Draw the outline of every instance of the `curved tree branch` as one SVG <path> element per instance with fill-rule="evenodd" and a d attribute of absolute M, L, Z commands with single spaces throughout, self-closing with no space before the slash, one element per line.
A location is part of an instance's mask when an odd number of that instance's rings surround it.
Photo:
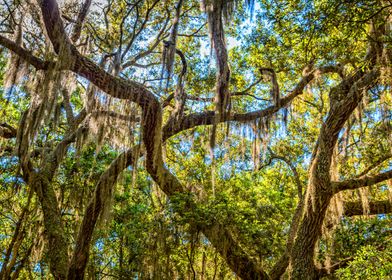
<path fill-rule="evenodd" d="M 104 209 L 107 205 L 107 198 L 112 196 L 113 187 L 120 173 L 129 165 L 134 165 L 139 147 L 135 147 L 119 155 L 110 165 L 100 177 L 95 189 L 94 195 L 90 201 L 85 211 L 82 223 L 78 236 L 68 271 L 68 280 L 77 279 L 81 279 L 81 275 L 83 275 L 88 261 L 91 240 L 94 229 L 99 217 Z"/>
<path fill-rule="evenodd" d="M 89 80 L 106 93 L 114 97 L 131 101 L 139 105 L 142 110 L 142 137 L 146 152 L 146 169 L 154 180 L 168 196 L 172 198 L 178 194 L 187 194 L 186 190 L 178 180 L 165 166 L 162 156 L 162 141 L 183 130 L 202 124 L 212 124 L 215 118 L 215 112 L 207 112 L 185 116 L 179 123 L 179 125 L 169 122 L 162 128 L 162 108 L 156 97 L 141 84 L 112 76 L 97 65 L 91 60 L 81 55 L 70 42 L 64 30 L 57 4 L 55 0 L 39 0 L 47 32 L 55 50 L 63 63 L 72 62 L 69 66 L 72 71 Z M 226 231 L 224 226 L 218 222 L 210 227 L 205 226 L 201 229 L 226 260 L 231 268 L 241 277 L 249 279 L 269 279 L 268 275 L 258 267 L 236 243 Z M 219 119 L 220 122 L 235 121 L 248 121 L 273 114 L 283 107 L 288 105 L 296 96 L 302 93 L 304 87 L 313 79 L 315 72 L 305 75 L 294 91 L 280 100 L 281 102 L 265 109 L 242 114 L 238 113 Z M 184 207 L 189 210 L 197 206 L 190 199 Z M 219 246 L 223 235 L 226 239 L 224 247 Z M 50 227 L 49 219 L 45 226 Z M 41 186 L 41 194 L 45 190 Z M 43 200 L 44 206 L 49 207 Z M 55 225 L 59 221 L 53 221 Z M 227 82 L 222 79 L 222 83 Z M 55 260 L 57 256 L 52 256 Z M 55 245 L 59 245 L 58 241 Z"/>
<path fill-rule="evenodd" d="M 175 176 L 165 167 L 162 156 L 162 109 L 160 104 L 153 94 L 144 87 L 138 83 L 115 77 L 106 72 L 95 64 L 95 63 L 79 54 L 75 48 L 70 44 L 64 32 L 61 21 L 58 9 L 57 4 L 54 0 L 41 0 L 41 8 L 46 25 L 47 31 L 57 53 L 60 53 L 60 47 L 64 46 L 75 62 L 71 70 L 86 78 L 108 94 L 114 97 L 128 100 L 134 102 L 140 106 L 142 110 L 142 137 L 146 152 L 146 168 L 149 174 L 154 180 L 169 197 L 173 197 L 180 193 L 186 194 L 187 192 Z M 249 271 L 250 266 L 245 267 L 235 262 L 236 259 L 252 263 L 248 256 L 240 247 L 236 246 L 236 250 L 233 249 L 227 250 L 223 248 L 219 251 L 228 261 L 229 266 L 240 276 L 251 274 L 258 277 L 252 279 L 268 279 L 266 273 L 253 264 L 254 271 Z M 204 230 L 206 235 L 211 241 L 216 240 L 214 236 L 220 236 L 226 232 L 216 232 L 207 228 Z M 194 207 L 191 200 L 184 206 L 187 208 Z M 225 229 L 222 226 L 214 225 L 219 229 Z M 60 36 L 56 33 L 63 32 Z M 214 246 L 219 246 L 215 242 Z"/>
<path fill-rule="evenodd" d="M 292 275 L 293 279 L 299 279 L 306 274 L 308 279 L 318 279 L 319 272 L 314 262 L 314 251 L 317 241 L 321 234 L 322 224 L 331 199 L 335 191 L 331 183 L 330 171 L 333 153 L 338 137 L 340 131 L 349 117 L 362 99 L 364 92 L 370 88 L 380 75 L 379 69 L 370 66 L 366 71 L 360 70 L 344 80 L 338 85 L 330 90 L 330 110 L 326 119 L 321 128 L 317 143 L 317 149 L 310 168 L 310 172 L 308 188 L 305 199 L 305 205 L 302 219 L 298 228 L 297 237 L 294 243 L 290 261 L 293 268 Z"/>

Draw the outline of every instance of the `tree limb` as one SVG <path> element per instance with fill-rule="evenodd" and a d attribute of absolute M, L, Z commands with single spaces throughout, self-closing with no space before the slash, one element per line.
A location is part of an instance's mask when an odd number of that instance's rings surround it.
<path fill-rule="evenodd" d="M 73 31 L 71 38 L 72 42 L 76 42 L 79 38 L 81 34 L 81 29 L 82 31 L 83 24 L 87 15 L 92 2 L 92 0 L 85 0 L 84 3 L 83 3 L 74 26 Z"/>
<path fill-rule="evenodd" d="M 335 193 L 346 190 L 351 190 L 376 184 L 392 178 L 392 170 L 390 170 L 374 175 L 364 175 L 358 178 L 351 179 L 343 181 L 337 182 L 332 182 L 332 186 Z"/>
<path fill-rule="evenodd" d="M 108 197 L 111 197 L 114 186 L 118 176 L 127 166 L 134 165 L 138 155 L 137 151 L 140 147 L 136 147 L 119 155 L 110 165 L 100 177 L 95 189 L 94 194 L 85 211 L 83 220 L 79 231 L 71 261 L 68 271 L 68 280 L 76 279 L 80 279 L 80 276 L 83 275 L 88 261 L 91 240 L 94 229 L 98 219 L 105 207 L 107 207 Z"/>
<path fill-rule="evenodd" d="M 148 172 L 153 179 L 168 196 L 172 198 L 178 194 L 187 194 L 187 191 L 178 180 L 166 167 L 163 161 L 162 152 L 162 110 L 160 104 L 153 94 L 140 84 L 120 78 L 115 77 L 106 72 L 92 61 L 81 55 L 70 45 L 67 46 L 75 62 L 71 69 L 75 72 L 89 80 L 109 95 L 134 102 L 140 106 L 142 110 L 142 137 L 146 152 L 146 168 Z M 68 44 L 68 40 L 61 25 L 63 24 L 55 21 L 61 21 L 58 10 L 57 3 L 53 0 L 41 0 L 41 8 L 49 36 L 55 48 L 56 52 L 60 52 L 60 46 L 64 44 Z M 237 258 L 242 260 L 247 254 L 239 247 L 235 250 L 231 250 L 231 255 L 223 255 L 226 258 Z M 235 273 L 245 273 L 249 274 L 251 266 L 247 265 L 247 269 L 240 267 L 233 261 L 227 261 Z M 257 275 L 259 279 L 267 279 L 264 272 L 259 269 L 252 271 L 253 275 Z M 193 201 L 189 200 L 184 207 L 187 209 L 195 207 Z M 214 231 L 213 234 L 220 236 L 226 233 Z M 251 262 L 250 258 L 245 258 L 246 263 Z M 214 246 L 218 247 L 219 243 L 214 242 Z M 57 31 L 63 32 L 59 37 Z M 228 250 L 220 250 L 223 254 Z M 54 255 L 52 259 L 57 259 Z M 214 240 L 212 235 L 209 237 Z M 229 244 L 234 246 L 237 244 Z"/>
<path fill-rule="evenodd" d="M 287 95 L 280 99 L 279 106 L 275 104 L 263 109 L 245 113 L 233 113 L 224 117 L 220 122 L 246 122 L 273 115 L 281 109 L 289 105 L 295 97 L 303 93 L 305 86 L 314 78 L 316 74 L 331 73 L 335 72 L 336 70 L 334 66 L 326 66 L 312 71 L 303 77 L 292 91 Z M 215 111 L 207 111 L 199 113 L 188 114 L 178 121 L 170 120 L 166 123 L 163 129 L 163 139 L 166 139 L 182 131 L 202 125 L 212 125 L 215 120 Z M 164 104 L 168 103 L 166 100 Z"/>
<path fill-rule="evenodd" d="M 391 158 L 392 158 L 392 154 L 385 154 L 380 157 L 380 158 L 370 165 L 360 173 L 357 177 L 361 177 L 365 175 L 370 172 L 370 171 L 378 166 L 387 160 Z"/>
<path fill-rule="evenodd" d="M 370 201 L 369 204 L 369 212 L 366 214 L 371 215 L 388 214 L 392 213 L 392 204 L 390 200 L 383 200 L 379 201 Z M 344 211 L 344 216 L 349 216 L 347 217 L 364 215 L 363 206 L 361 202 L 360 201 L 356 202 L 347 201 L 343 203 Z"/>
<path fill-rule="evenodd" d="M 5 37 L 1 35 L 0 36 L 0 44 L 10 50 L 16 54 L 25 61 L 33 66 L 38 70 L 47 70 L 50 66 L 55 64 L 53 62 L 45 61 L 35 56 L 29 51 L 20 46 L 14 42 Z"/>

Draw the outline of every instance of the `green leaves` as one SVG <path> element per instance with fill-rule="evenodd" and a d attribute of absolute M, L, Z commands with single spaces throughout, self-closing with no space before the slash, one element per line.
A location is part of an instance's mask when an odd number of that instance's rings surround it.
<path fill-rule="evenodd" d="M 376 279 L 388 279 L 392 274 L 392 244 L 390 239 L 384 245 L 379 247 L 368 245 L 361 248 L 354 256 L 354 260 L 350 262 L 347 268 L 341 269 L 337 272 L 338 279 L 367 279 L 371 280 Z"/>

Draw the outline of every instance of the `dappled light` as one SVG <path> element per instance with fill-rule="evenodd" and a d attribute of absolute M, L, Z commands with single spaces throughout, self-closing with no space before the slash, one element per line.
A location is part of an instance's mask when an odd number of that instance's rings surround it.
<path fill-rule="evenodd" d="M 340 1 L 240 0 L 165 0 L 2 0 L 0 12 L 0 279 L 268 279 L 388 279 L 392 276 L 391 239 L 392 188 L 392 44 L 392 3 L 384 0 Z"/>

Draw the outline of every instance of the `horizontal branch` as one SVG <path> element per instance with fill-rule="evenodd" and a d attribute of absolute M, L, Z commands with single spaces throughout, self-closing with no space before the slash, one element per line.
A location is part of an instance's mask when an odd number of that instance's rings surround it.
<path fill-rule="evenodd" d="M 392 178 L 392 170 L 390 170 L 374 175 L 365 175 L 358 178 L 346 180 L 338 182 L 332 182 L 332 187 L 335 193 L 346 190 L 351 190 L 373 185 L 384 181 Z"/>
<path fill-rule="evenodd" d="M 383 200 L 381 201 L 370 201 L 369 204 L 369 210 L 368 215 L 372 215 L 387 214 L 392 213 L 392 205 L 391 201 L 387 200 Z M 364 215 L 363 207 L 362 203 L 360 201 L 356 202 L 346 202 L 342 205 L 344 205 L 344 216 L 350 217 L 353 216 Z"/>

